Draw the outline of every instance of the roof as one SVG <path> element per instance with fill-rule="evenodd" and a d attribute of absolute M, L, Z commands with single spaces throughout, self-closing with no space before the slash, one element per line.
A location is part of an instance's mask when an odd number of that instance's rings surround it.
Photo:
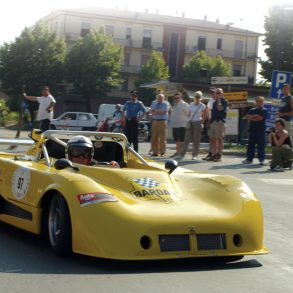
<path fill-rule="evenodd" d="M 233 32 L 238 33 L 252 34 L 258 36 L 262 35 L 260 33 L 234 27 L 225 24 L 221 24 L 217 22 L 182 17 L 157 14 L 124 10 L 101 8 L 93 7 L 95 8 L 88 8 L 70 9 L 58 10 L 49 15 L 45 18 L 52 16 L 56 14 L 87 14 L 90 16 L 102 16 L 112 18 L 118 18 L 126 20 L 131 20 L 145 22 L 156 23 L 162 25 L 183 26 L 192 28 L 196 27 L 196 28 L 200 27 L 204 29 L 223 30 L 229 31 L 229 33 Z"/>

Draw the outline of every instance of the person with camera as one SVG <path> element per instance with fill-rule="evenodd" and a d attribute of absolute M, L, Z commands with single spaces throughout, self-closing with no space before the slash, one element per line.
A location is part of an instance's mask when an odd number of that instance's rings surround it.
<path fill-rule="evenodd" d="M 265 122 L 267 114 L 267 110 L 263 108 L 265 98 L 259 95 L 255 100 L 256 107 L 249 110 L 246 117 L 249 122 L 249 132 L 248 145 L 247 150 L 246 159 L 241 162 L 247 164 L 252 164 L 255 154 L 255 149 L 257 146 L 257 152 L 260 165 L 264 165 L 265 155 Z"/>
<path fill-rule="evenodd" d="M 287 130 L 285 130 L 286 125 L 286 121 L 280 117 L 275 120 L 275 128 L 271 128 L 269 136 L 269 142 L 272 146 L 272 160 L 270 165 L 270 169 L 276 171 L 283 171 L 284 168 L 288 168 L 291 169 L 292 167 L 293 154 L 292 149 L 292 142 Z"/>

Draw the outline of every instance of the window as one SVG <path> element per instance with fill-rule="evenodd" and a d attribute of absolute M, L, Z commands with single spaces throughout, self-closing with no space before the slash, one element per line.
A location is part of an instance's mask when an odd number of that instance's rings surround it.
<path fill-rule="evenodd" d="M 89 32 L 91 27 L 91 24 L 89 23 L 84 23 L 86 22 L 82 23 L 81 24 L 81 35 L 82 37 L 86 36 Z"/>
<path fill-rule="evenodd" d="M 107 34 L 113 37 L 114 35 L 114 26 L 112 25 L 106 25 L 105 28 L 106 35 Z"/>
<path fill-rule="evenodd" d="M 241 76 L 242 66 L 237 64 L 233 64 L 233 76 Z"/>
<path fill-rule="evenodd" d="M 130 53 L 129 52 L 125 52 L 124 55 L 124 66 L 129 66 L 130 64 Z"/>
<path fill-rule="evenodd" d="M 222 40 L 223 39 L 219 38 L 217 40 L 217 48 L 218 50 L 222 50 Z"/>
<path fill-rule="evenodd" d="M 142 66 L 145 65 L 148 60 L 150 56 L 148 55 L 142 55 L 141 58 L 141 64 Z"/>
<path fill-rule="evenodd" d="M 145 48 L 151 48 L 152 46 L 152 30 L 144 29 L 143 34 L 143 38 L 142 47 Z"/>
<path fill-rule="evenodd" d="M 129 88 L 128 85 L 129 81 L 128 78 L 125 78 L 122 84 L 121 89 L 123 91 L 128 92 Z"/>
<path fill-rule="evenodd" d="M 91 119 L 90 118 L 88 114 L 79 114 L 79 120 L 83 121 L 87 121 Z"/>
<path fill-rule="evenodd" d="M 130 40 L 132 36 L 132 28 L 128 27 L 126 29 L 126 39 Z"/>
<path fill-rule="evenodd" d="M 206 37 L 199 37 L 198 40 L 198 50 L 202 50 L 205 51 L 206 49 Z"/>
<path fill-rule="evenodd" d="M 237 58 L 242 58 L 243 52 L 244 44 L 242 40 L 236 40 L 235 43 L 235 48 L 234 57 Z"/>

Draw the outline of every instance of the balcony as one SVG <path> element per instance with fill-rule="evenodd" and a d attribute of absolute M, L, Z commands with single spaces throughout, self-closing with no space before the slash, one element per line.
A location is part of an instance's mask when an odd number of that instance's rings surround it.
<path fill-rule="evenodd" d="M 113 41 L 118 44 L 122 45 L 123 47 L 130 48 L 149 49 L 160 51 L 163 51 L 163 46 L 162 42 L 143 42 L 143 40 L 126 39 L 114 38 L 113 37 Z"/>
<path fill-rule="evenodd" d="M 127 65 L 129 66 L 123 65 L 120 70 L 121 74 L 122 73 L 126 72 L 125 73 L 135 74 L 139 73 L 139 72 L 141 68 L 141 66 L 139 66 Z"/>
<path fill-rule="evenodd" d="M 220 55 L 224 58 L 234 59 L 243 60 L 247 59 L 254 60 L 252 59 L 256 60 L 257 58 L 257 56 L 255 52 L 247 52 L 247 53 L 239 51 L 240 52 L 229 50 L 225 50 L 211 49 L 207 49 L 203 51 L 205 51 L 207 55 L 215 57 L 214 56 Z M 199 51 L 197 47 L 195 46 L 186 46 L 185 49 L 185 54 L 194 54 L 198 51 Z"/>

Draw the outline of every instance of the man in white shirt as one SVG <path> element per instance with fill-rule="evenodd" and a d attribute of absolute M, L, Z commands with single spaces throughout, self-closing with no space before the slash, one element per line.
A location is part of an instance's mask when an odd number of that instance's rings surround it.
<path fill-rule="evenodd" d="M 28 96 L 24 93 L 24 98 L 31 101 L 35 101 L 39 103 L 38 115 L 36 119 L 40 121 L 40 128 L 43 132 L 50 129 L 50 123 L 53 118 L 53 109 L 56 103 L 56 101 L 52 95 L 51 96 L 49 88 L 48 86 L 44 86 L 43 88 L 42 86 L 42 96 L 38 97 L 34 96 Z"/>
<path fill-rule="evenodd" d="M 173 110 L 172 114 L 171 112 L 170 120 L 173 133 L 173 137 L 176 143 L 176 152 L 170 157 L 174 157 L 178 156 L 181 149 L 182 145 L 184 142 L 186 125 L 189 118 L 189 104 L 184 101 L 180 92 L 177 92 L 174 96 L 174 100 L 175 102 Z"/>

